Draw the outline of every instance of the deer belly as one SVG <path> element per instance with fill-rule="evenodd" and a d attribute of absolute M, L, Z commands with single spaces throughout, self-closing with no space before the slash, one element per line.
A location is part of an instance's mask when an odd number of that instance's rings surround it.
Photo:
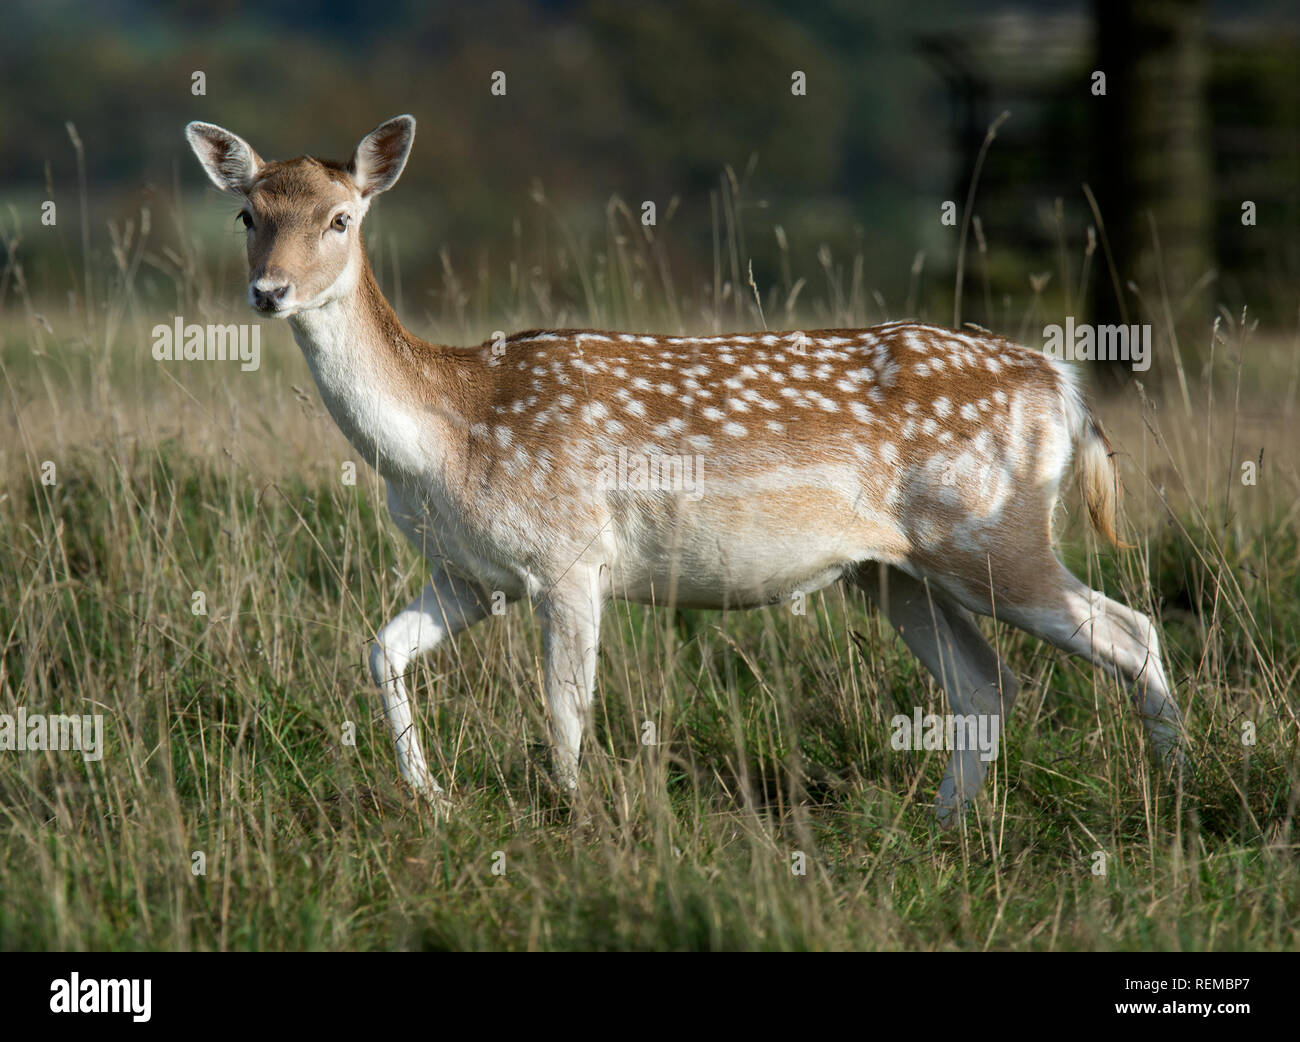
<path fill-rule="evenodd" d="M 634 601 L 663 603 L 671 599 L 683 607 L 748 607 L 779 602 L 829 585 L 860 560 L 896 558 L 900 537 L 886 526 L 873 524 L 821 489 L 811 510 L 807 497 L 772 496 L 766 503 L 749 498 L 710 497 L 694 502 L 679 497 L 671 501 L 614 504 L 615 558 L 609 569 L 612 595 Z"/>

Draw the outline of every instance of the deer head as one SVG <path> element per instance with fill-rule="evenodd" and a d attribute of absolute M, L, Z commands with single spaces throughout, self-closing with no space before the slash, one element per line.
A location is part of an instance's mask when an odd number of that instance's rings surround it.
<path fill-rule="evenodd" d="M 244 203 L 237 217 L 246 229 L 249 270 L 249 305 L 268 316 L 285 317 L 319 307 L 350 294 L 364 265 L 361 224 L 374 196 L 392 187 L 401 175 L 414 140 L 415 119 L 404 114 L 387 121 L 363 138 L 347 164 L 305 157 L 283 161 L 265 161 L 240 136 L 213 124 L 195 121 L 186 126 L 187 140 L 213 183 L 223 191 L 238 195 Z"/>

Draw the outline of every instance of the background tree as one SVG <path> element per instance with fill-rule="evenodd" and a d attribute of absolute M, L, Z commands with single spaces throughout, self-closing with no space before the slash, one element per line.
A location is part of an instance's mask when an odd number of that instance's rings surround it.
<path fill-rule="evenodd" d="M 1211 167 L 1207 111 L 1206 3 L 1202 0 L 1094 0 L 1097 70 L 1105 74 L 1105 94 L 1094 98 L 1094 187 L 1115 269 L 1094 280 L 1093 315 L 1097 323 L 1150 322 L 1160 357 L 1169 358 L 1171 336 L 1185 359 L 1195 357 L 1201 346 L 1211 295 L 1192 291 L 1213 274 Z M 1104 367 L 1113 381 L 1131 371 L 1121 363 Z M 1171 366 L 1155 366 L 1147 376 L 1154 381 L 1168 375 Z"/>

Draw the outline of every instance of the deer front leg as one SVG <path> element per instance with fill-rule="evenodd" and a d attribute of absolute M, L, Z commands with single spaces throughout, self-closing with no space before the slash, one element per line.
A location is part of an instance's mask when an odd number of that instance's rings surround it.
<path fill-rule="evenodd" d="M 447 805 L 442 789 L 431 776 L 420 744 L 403 675 L 412 661 L 431 650 L 444 640 L 487 615 L 491 607 L 488 594 L 438 568 L 422 592 L 380 631 L 370 650 L 369 661 L 372 678 L 381 690 L 386 714 L 395 744 L 400 775 L 416 793 L 445 812 Z"/>
<path fill-rule="evenodd" d="M 555 773 L 561 786 L 570 791 L 576 790 L 578 782 L 578 764 L 583 731 L 593 700 L 600 626 L 601 600 L 597 576 L 584 573 L 568 575 L 564 582 L 546 593 L 539 602 L 543 629 L 545 693 L 550 716 Z"/>

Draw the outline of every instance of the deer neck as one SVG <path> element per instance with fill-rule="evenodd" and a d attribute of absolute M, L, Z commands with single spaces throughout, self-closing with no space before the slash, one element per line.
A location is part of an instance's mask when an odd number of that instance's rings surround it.
<path fill-rule="evenodd" d="M 379 289 L 362 248 L 352 271 L 340 277 L 352 281 L 349 290 L 325 304 L 290 316 L 294 337 L 305 357 L 328 411 L 363 461 L 376 468 L 385 479 L 411 488 L 446 477 L 455 460 L 449 459 L 450 447 L 457 444 L 452 431 L 469 426 L 457 397 L 450 349 L 430 345 L 407 331 Z"/>

